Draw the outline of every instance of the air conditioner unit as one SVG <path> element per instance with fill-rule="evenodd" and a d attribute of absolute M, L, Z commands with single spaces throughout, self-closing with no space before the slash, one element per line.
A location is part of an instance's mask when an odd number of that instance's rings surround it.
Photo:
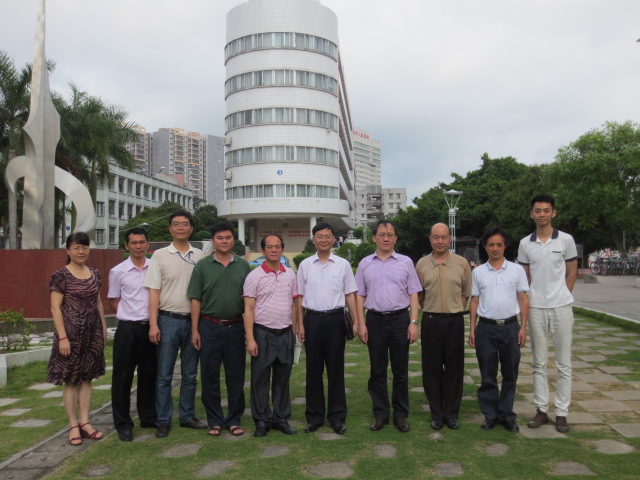
<path fill-rule="evenodd" d="M 231 170 L 227 170 L 225 173 L 224 178 L 227 181 L 231 181 L 232 179 L 232 172 Z"/>
<path fill-rule="evenodd" d="M 225 137 L 225 146 L 230 147 L 232 144 L 232 138 L 230 137 Z"/>

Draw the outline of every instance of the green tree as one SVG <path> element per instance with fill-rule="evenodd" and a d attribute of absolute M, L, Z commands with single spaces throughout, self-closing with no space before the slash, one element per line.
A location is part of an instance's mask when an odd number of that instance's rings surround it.
<path fill-rule="evenodd" d="M 197 208 L 193 214 L 194 220 L 194 233 L 193 238 L 200 240 L 211 240 L 211 228 L 214 224 L 223 220 L 217 216 L 217 208 L 213 205 L 206 204 Z"/>
<path fill-rule="evenodd" d="M 573 234 L 577 241 L 584 244 L 586 252 L 613 244 L 619 251 L 623 251 L 623 231 L 631 242 L 640 240 L 640 124 L 628 121 L 624 123 L 607 122 L 599 129 L 593 129 L 566 146 L 560 148 L 555 161 L 545 172 L 544 179 L 550 193 L 555 194 L 558 211 L 557 224 Z"/>
<path fill-rule="evenodd" d="M 122 243 L 124 239 L 124 234 L 129 228 L 136 227 L 141 227 L 146 229 L 149 241 L 171 241 L 172 239 L 169 229 L 168 217 L 175 211 L 184 208 L 179 204 L 168 201 L 157 207 L 148 208 L 142 211 L 123 226 L 120 231 L 120 239 Z"/>

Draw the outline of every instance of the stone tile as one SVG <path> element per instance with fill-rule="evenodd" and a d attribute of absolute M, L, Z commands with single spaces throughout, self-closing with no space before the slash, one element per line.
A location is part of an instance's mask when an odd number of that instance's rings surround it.
<path fill-rule="evenodd" d="M 462 476 L 464 473 L 463 467 L 457 463 L 437 463 L 434 474 L 435 476 L 444 477 L 453 477 Z"/>
<path fill-rule="evenodd" d="M 355 376 L 355 374 L 353 373 L 345 373 L 344 376 L 344 378 L 354 378 Z M 303 383 L 306 385 L 306 382 Z"/>
<path fill-rule="evenodd" d="M 420 371 L 409 371 L 408 374 L 409 377 L 418 377 L 422 376 L 422 372 Z"/>
<path fill-rule="evenodd" d="M 430 408 L 428 404 L 423 404 L 421 407 L 421 409 L 425 412 L 430 412 Z"/>
<path fill-rule="evenodd" d="M 595 475 L 588 467 L 581 463 L 578 462 L 564 461 L 554 463 L 553 471 L 549 474 L 556 476 L 563 476 L 590 475 Z"/>
<path fill-rule="evenodd" d="M 615 337 L 607 337 L 602 339 L 605 342 L 609 343 L 628 342 L 629 340 L 625 338 Z"/>
<path fill-rule="evenodd" d="M 619 337 L 635 337 L 636 339 L 639 337 L 640 337 L 637 333 L 627 332 L 619 332 L 615 333 L 612 333 L 612 335 Z"/>
<path fill-rule="evenodd" d="M 306 403 L 306 398 L 304 397 L 296 397 L 292 399 L 292 404 L 297 405 L 305 405 Z"/>
<path fill-rule="evenodd" d="M 346 367 L 353 367 L 358 366 L 358 363 L 356 362 L 347 362 L 343 365 Z"/>
<path fill-rule="evenodd" d="M 344 462 L 333 462 L 331 463 L 320 463 L 313 466 L 309 467 L 307 471 L 309 475 L 318 478 L 347 478 L 353 475 L 353 470 Z"/>
<path fill-rule="evenodd" d="M 198 443 L 187 443 L 181 444 L 174 445 L 168 448 L 160 454 L 162 457 L 169 458 L 177 458 L 195 455 L 202 446 L 202 444 Z"/>
<path fill-rule="evenodd" d="M 408 363 L 411 364 L 420 364 L 423 363 L 419 360 L 409 360 Z"/>
<path fill-rule="evenodd" d="M 501 456 L 505 455 L 508 451 L 509 449 L 508 445 L 499 443 L 497 444 L 493 444 L 488 447 L 487 447 L 486 451 L 487 455 L 492 456 Z"/>
<path fill-rule="evenodd" d="M 633 424 L 610 424 L 611 427 L 623 436 L 629 438 L 640 438 L 640 423 L 635 423 Z"/>
<path fill-rule="evenodd" d="M 572 383 L 572 391 L 575 392 L 591 392 L 596 391 L 596 388 L 594 387 L 590 384 L 586 382 L 580 381 L 575 381 L 575 379 Z"/>
<path fill-rule="evenodd" d="M 590 342 L 581 342 L 576 344 L 577 346 L 586 347 L 603 347 L 607 346 L 607 344 L 602 342 L 592 341 Z"/>
<path fill-rule="evenodd" d="M 534 398 L 534 393 L 523 393 L 522 395 L 529 401 L 532 406 L 535 405 Z M 555 405 L 555 392 L 550 391 L 549 394 L 549 405 Z M 535 414 L 535 407 L 532 407 L 534 412 Z"/>
<path fill-rule="evenodd" d="M 26 428 L 36 428 L 45 426 L 49 424 L 52 420 L 42 419 L 27 419 L 21 420 L 10 424 L 11 427 Z"/>
<path fill-rule="evenodd" d="M 517 383 L 519 384 L 526 385 L 533 384 L 533 377 L 530 375 L 519 375 L 518 378 Z"/>
<path fill-rule="evenodd" d="M 133 442 L 145 442 L 150 440 L 154 438 L 154 434 L 150 434 L 136 435 L 134 433 Z"/>
<path fill-rule="evenodd" d="M 469 375 L 473 376 L 480 377 L 481 375 L 479 368 L 467 368 L 466 371 L 468 374 Z"/>
<path fill-rule="evenodd" d="M 113 370 L 113 366 L 106 366 L 105 369 L 105 371 L 111 371 Z"/>
<path fill-rule="evenodd" d="M 93 389 L 98 390 L 109 390 L 111 389 L 111 385 L 109 384 L 104 384 L 102 385 L 98 385 L 93 387 Z"/>
<path fill-rule="evenodd" d="M 232 467 L 234 463 L 230 461 L 215 461 L 209 463 L 205 465 L 197 472 L 196 476 L 203 478 L 222 475 L 228 469 Z"/>
<path fill-rule="evenodd" d="M 91 478 L 96 477 L 100 477 L 105 476 L 111 471 L 112 467 L 111 465 L 99 465 L 88 470 L 85 474 L 85 476 Z"/>
<path fill-rule="evenodd" d="M 263 451 L 261 457 L 277 457 L 285 455 L 290 452 L 290 447 L 286 446 L 279 446 L 276 445 L 272 446 L 267 446 Z"/>
<path fill-rule="evenodd" d="M 528 418 L 530 415 L 532 418 L 535 413 L 535 407 L 533 403 L 522 401 L 515 401 L 513 407 L 514 412 L 519 416 L 523 416 Z M 482 419 L 484 418 L 482 415 Z"/>
<path fill-rule="evenodd" d="M 57 391 L 51 391 L 46 393 L 41 396 L 41 398 L 62 398 L 63 396 L 63 391 L 59 390 L 55 390 Z"/>
<path fill-rule="evenodd" d="M 20 400 L 21 399 L 15 398 L 0 398 L 0 407 L 6 406 L 14 403 Z"/>
<path fill-rule="evenodd" d="M 56 385 L 49 383 L 38 383 L 40 384 L 35 384 L 28 387 L 28 389 L 33 390 L 50 390 L 56 388 Z"/>
<path fill-rule="evenodd" d="M 577 401 L 576 403 L 589 412 L 614 412 L 631 411 L 631 409 L 622 403 L 614 400 L 588 400 L 586 401 Z"/>
<path fill-rule="evenodd" d="M 464 384 L 475 385 L 476 383 L 470 376 L 466 375 L 465 374 L 463 381 Z"/>
<path fill-rule="evenodd" d="M 344 435 L 339 435 L 335 433 L 331 432 L 332 433 L 318 433 L 317 435 L 320 440 L 327 441 L 339 440 L 343 440 L 345 437 Z"/>
<path fill-rule="evenodd" d="M 533 362 L 533 356 L 531 355 L 521 355 L 521 357 L 520 362 L 523 363 L 529 364 Z"/>
<path fill-rule="evenodd" d="M 595 442 L 596 447 L 596 451 L 600 453 L 609 454 L 624 454 L 633 452 L 635 449 L 634 447 L 624 443 L 614 440 L 607 439 L 605 440 L 599 440 Z"/>
<path fill-rule="evenodd" d="M 579 369 L 594 368 L 594 366 L 590 363 L 585 362 L 580 360 L 573 360 L 572 363 L 572 369 Z"/>
<path fill-rule="evenodd" d="M 549 438 L 553 439 L 560 438 L 566 438 L 566 435 L 558 432 L 555 430 L 555 426 L 551 424 L 547 424 L 535 429 L 532 429 L 525 426 L 522 428 L 520 428 L 520 434 L 528 438 Z"/>
<path fill-rule="evenodd" d="M 602 355 L 576 355 L 578 358 L 586 362 L 601 362 L 606 361 L 606 357 Z"/>
<path fill-rule="evenodd" d="M 360 354 L 357 352 L 345 352 L 345 356 L 357 356 Z"/>
<path fill-rule="evenodd" d="M 568 422 L 571 424 L 604 424 L 604 422 L 600 419 L 594 415 L 590 413 L 578 412 L 570 412 L 568 416 Z"/>
<path fill-rule="evenodd" d="M 598 368 L 604 372 L 610 374 L 625 374 L 632 373 L 634 372 L 627 367 L 623 366 L 614 366 L 602 365 L 598 367 Z"/>
<path fill-rule="evenodd" d="M 606 373 L 585 374 L 579 373 L 581 374 L 576 374 L 577 377 L 586 382 L 591 383 L 617 383 L 621 381 L 614 376 Z"/>
<path fill-rule="evenodd" d="M 440 432 L 434 432 L 428 435 L 431 440 L 439 440 L 444 439 L 444 435 Z"/>
<path fill-rule="evenodd" d="M 622 391 L 601 392 L 615 400 L 624 401 L 640 400 L 640 390 L 626 390 Z"/>
<path fill-rule="evenodd" d="M 375 452 L 378 458 L 382 458 L 386 459 L 395 458 L 397 454 L 397 449 L 393 445 L 387 444 L 384 444 L 375 446 Z"/>
<path fill-rule="evenodd" d="M 0 414 L 0 415 L 7 416 L 18 416 L 28 412 L 32 409 L 30 408 L 12 408 L 14 409 L 9 409 L 1 413 Z"/>

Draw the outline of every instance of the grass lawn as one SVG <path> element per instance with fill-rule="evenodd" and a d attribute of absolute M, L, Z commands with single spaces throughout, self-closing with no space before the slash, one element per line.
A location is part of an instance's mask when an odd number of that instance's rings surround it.
<path fill-rule="evenodd" d="M 640 439 L 623 438 L 606 424 L 578 425 L 563 439 L 532 439 L 508 432 L 500 426 L 486 433 L 478 427 L 482 419 L 475 396 L 477 385 L 465 384 L 460 418 L 462 426 L 457 432 L 445 428 L 434 438 L 420 376 L 420 347 L 416 344 L 410 348 L 410 375 L 411 431 L 403 435 L 390 425 L 379 432 L 370 432 L 371 402 L 367 390 L 369 362 L 366 347 L 354 339 L 346 347 L 345 368 L 349 410 L 346 435 L 333 440 L 322 440 L 318 434 L 304 434 L 304 405 L 297 402 L 304 397 L 304 353 L 299 365 L 295 366 L 291 380 L 291 394 L 294 399 L 292 421 L 299 433 L 290 437 L 273 430 L 264 438 L 253 438 L 253 422 L 249 415 L 243 416 L 243 426 L 249 430 L 243 437 L 233 438 L 226 431 L 221 438 L 208 437 L 204 432 L 174 427 L 166 439 L 151 438 L 133 443 L 121 443 L 115 434 L 93 445 L 86 453 L 72 456 L 49 479 L 83 478 L 92 467 L 108 466 L 110 470 L 101 478 L 116 479 L 164 479 L 195 478 L 203 466 L 214 461 L 228 461 L 233 465 L 224 472 L 224 478 L 296 479 L 313 477 L 308 473 L 311 467 L 321 462 L 346 462 L 353 471 L 351 478 L 374 479 L 413 479 L 436 478 L 437 464 L 457 462 L 465 472 L 458 478 L 479 479 L 537 479 L 549 477 L 557 461 L 580 462 L 601 478 L 638 479 L 640 474 Z M 59 399 L 38 399 L 42 392 L 35 392 L 31 401 L 34 409 L 28 418 L 56 418 L 44 438 L 63 427 L 66 422 Z M 43 380 L 44 366 L 33 366 L 20 373 L 19 386 L 12 380 L 11 390 L 0 388 L 0 397 L 17 396 L 23 398 L 33 393 L 24 386 Z M 615 440 L 635 447 L 635 452 L 623 455 L 607 455 L 596 451 L 595 442 L 604 439 Z M 2 438 L 0 445 L 3 458 L 38 441 L 30 430 L 22 440 Z M 640 374 L 640 359 L 636 350 L 610 358 L 634 371 L 624 380 L 632 380 Z M 161 455 L 167 448 L 186 443 L 199 445 L 196 453 L 185 457 L 167 458 Z M 263 458 L 264 447 L 289 446 L 289 453 L 278 457 Z M 396 450 L 395 458 L 379 458 L 376 449 L 383 445 L 392 446 Z M 486 448 L 496 444 L 505 444 L 509 451 L 503 456 L 490 456 Z M 97 407 L 108 400 L 109 391 L 95 391 L 93 404 Z M 528 401 L 523 395 L 532 392 L 532 384 L 520 385 L 516 400 Z M 577 318 L 577 323 L 583 322 L 605 327 L 610 326 L 590 318 Z M 4 431 L 15 419 L 0 416 L 0 427 Z M 155 431 L 136 428 L 133 436 L 152 435 Z M 624 417 L 630 423 L 638 423 L 640 416 L 634 412 Z M 199 397 L 196 402 L 197 416 L 206 418 Z M 520 375 L 531 375 L 521 370 L 530 370 L 530 364 L 522 363 Z M 521 417 L 517 421 L 523 430 L 529 418 Z M 111 377 L 107 375 L 96 383 L 108 383 Z M 330 433 L 330 427 L 326 424 L 319 433 Z M 466 356 L 471 358 L 474 351 L 467 349 Z"/>

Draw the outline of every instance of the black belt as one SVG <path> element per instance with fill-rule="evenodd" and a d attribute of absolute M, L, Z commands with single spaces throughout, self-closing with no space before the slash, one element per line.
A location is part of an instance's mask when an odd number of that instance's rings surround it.
<path fill-rule="evenodd" d="M 463 316 L 463 312 L 449 313 L 429 312 L 425 312 L 423 313 L 430 316 L 448 318 L 452 317 Z"/>
<path fill-rule="evenodd" d="M 499 326 L 504 326 L 508 325 L 517 321 L 517 316 L 513 316 L 506 319 L 500 319 L 496 320 L 483 317 L 479 317 L 479 321 L 481 322 Z"/>
<path fill-rule="evenodd" d="M 230 325 L 238 322 L 242 322 L 243 321 L 243 317 L 242 316 L 238 316 L 233 318 L 227 319 L 221 319 L 215 318 L 207 314 L 202 313 L 201 312 L 200 317 L 206 320 L 222 325 Z"/>
<path fill-rule="evenodd" d="M 383 311 L 383 312 L 370 309 L 367 312 L 375 316 L 378 316 L 385 317 L 398 315 L 407 312 L 407 308 L 400 309 L 392 311 Z"/>
<path fill-rule="evenodd" d="M 149 326 L 149 323 L 151 323 L 147 320 L 143 321 L 139 321 L 125 320 L 118 319 L 119 324 L 120 323 L 132 324 L 138 325 Z"/>
<path fill-rule="evenodd" d="M 281 329 L 276 329 L 270 328 L 260 324 L 254 323 L 254 327 L 268 332 L 279 336 L 289 331 L 293 327 L 289 326 Z"/>
<path fill-rule="evenodd" d="M 191 317 L 190 314 L 186 313 L 176 313 L 164 310 L 159 310 L 159 314 L 165 316 L 172 318 L 179 319 L 185 321 L 191 321 Z"/>
<path fill-rule="evenodd" d="M 307 308 L 306 313 L 312 316 L 330 316 L 344 313 L 344 307 L 340 307 L 335 309 L 326 311 L 317 311 L 308 309 Z"/>

